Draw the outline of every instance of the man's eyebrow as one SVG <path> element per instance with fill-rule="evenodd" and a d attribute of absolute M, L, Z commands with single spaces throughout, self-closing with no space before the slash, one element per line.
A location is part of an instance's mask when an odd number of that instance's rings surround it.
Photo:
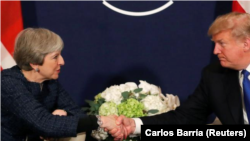
<path fill-rule="evenodd" d="M 211 41 L 216 42 L 223 42 L 223 39 L 215 40 L 211 39 Z"/>

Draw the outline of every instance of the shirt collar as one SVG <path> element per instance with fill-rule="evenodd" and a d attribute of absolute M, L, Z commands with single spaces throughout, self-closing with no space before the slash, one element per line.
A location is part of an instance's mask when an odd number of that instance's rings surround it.
<path fill-rule="evenodd" d="M 249 72 L 250 72 L 250 64 L 246 67 L 248 68 L 243 69 L 246 70 Z M 239 72 L 240 74 L 243 70 L 240 70 Z"/>

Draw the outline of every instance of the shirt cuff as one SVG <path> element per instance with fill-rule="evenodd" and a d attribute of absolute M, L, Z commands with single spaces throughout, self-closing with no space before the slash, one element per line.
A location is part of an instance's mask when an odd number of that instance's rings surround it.
<path fill-rule="evenodd" d="M 143 125 L 142 120 L 139 118 L 133 118 L 134 122 L 135 120 L 135 126 L 136 124 L 135 130 L 133 134 L 141 134 L 141 125 Z"/>

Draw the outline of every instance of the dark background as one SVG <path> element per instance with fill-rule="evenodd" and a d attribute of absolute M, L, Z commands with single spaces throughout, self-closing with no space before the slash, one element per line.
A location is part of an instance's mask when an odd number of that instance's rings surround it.
<path fill-rule="evenodd" d="M 65 44 L 62 54 L 65 60 L 65 66 L 62 68 L 59 80 L 75 101 L 81 106 L 87 106 L 85 99 L 93 100 L 95 95 L 101 92 L 111 85 L 118 85 L 130 81 L 134 82 L 138 84 L 140 79 L 161 87 L 163 94 L 167 93 L 179 96 L 181 102 L 184 100 L 192 93 L 199 82 L 202 68 L 212 62 L 217 60 L 213 53 L 213 44 L 207 34 L 207 30 L 215 18 L 219 15 L 232 11 L 232 1 L 176 1 L 168 8 L 158 13 L 148 16 L 136 17 L 124 15 L 115 12 L 103 5 L 101 1 L 22 1 L 22 11 L 24 22 L 24 28 L 29 27 L 42 27 L 50 29 L 61 36 Z M 140 12 L 147 11 L 158 8 L 166 3 L 165 1 L 139 1 L 135 2 L 129 1 L 107 1 L 112 5 L 124 10 Z"/>

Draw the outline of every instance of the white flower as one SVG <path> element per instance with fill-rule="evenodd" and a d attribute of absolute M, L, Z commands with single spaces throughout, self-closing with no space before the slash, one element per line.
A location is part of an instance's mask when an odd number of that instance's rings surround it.
<path fill-rule="evenodd" d="M 105 100 L 105 101 L 109 102 L 113 102 L 117 104 L 120 104 L 122 99 L 123 99 L 122 94 L 122 92 L 128 91 L 132 91 L 138 88 L 136 84 L 132 82 L 127 82 L 127 83 L 119 85 L 114 85 L 108 88 L 106 88 L 106 90 L 101 93 L 101 95 Z"/>
<path fill-rule="evenodd" d="M 91 104 L 91 108 L 99 111 L 91 111 L 91 114 L 97 114 L 106 116 L 111 115 L 117 115 L 122 114 L 128 116 L 126 117 L 150 116 L 163 113 L 163 112 L 167 112 L 170 110 L 175 110 L 180 104 L 179 98 L 171 94 L 166 94 L 166 96 L 161 93 L 161 89 L 156 85 L 150 84 L 145 81 L 140 80 L 140 83 L 137 87 L 137 84 L 133 82 L 129 82 L 122 84 L 118 85 L 114 85 L 107 88 L 101 93 L 99 93 L 95 98 L 95 102 L 100 106 L 97 110 L 95 107 L 96 105 Z M 93 130 L 91 135 L 99 140 L 103 140 L 108 137 L 108 133 L 104 131 L 99 130 Z M 149 110 L 158 110 L 158 113 L 150 113 Z M 123 99 L 122 92 L 129 92 L 129 94 L 125 94 Z M 138 92 L 138 88 L 142 88 L 142 91 Z M 135 137 L 134 135 L 130 135 L 131 138 Z M 137 89 L 137 94 L 133 91 Z M 144 94 L 146 95 L 139 95 Z"/>
<path fill-rule="evenodd" d="M 151 94 L 160 94 L 161 92 L 160 88 L 152 84 L 150 84 L 145 81 L 140 80 L 139 88 L 140 88 L 144 89 L 142 91 L 142 93 L 146 94 L 150 93 Z"/>
<path fill-rule="evenodd" d="M 168 106 L 170 110 L 175 110 L 179 105 L 180 107 L 180 102 L 178 97 L 171 94 L 166 94 L 166 96 L 165 101 Z"/>
<path fill-rule="evenodd" d="M 122 84 L 118 87 L 120 87 L 120 91 L 123 92 L 128 91 L 132 91 L 138 88 L 136 84 L 133 82 L 128 82 L 124 84 Z"/>
<path fill-rule="evenodd" d="M 119 86 L 118 85 L 114 85 L 114 86 L 109 87 L 111 88 L 106 88 L 106 89 L 105 91 L 101 93 L 101 95 L 105 100 L 105 101 L 109 102 L 113 102 L 117 104 L 120 104 L 122 99 L 123 99 L 121 93 L 122 93 Z"/>
<path fill-rule="evenodd" d="M 151 86 L 150 84 L 145 81 L 140 80 L 140 83 L 138 87 L 141 88 L 142 88 L 141 94 L 142 93 L 144 93 L 145 94 L 150 92 Z"/>
<path fill-rule="evenodd" d="M 141 101 L 144 105 L 144 110 L 148 111 L 149 110 L 155 109 L 159 110 L 159 112 L 154 114 L 150 114 L 149 112 L 149 115 L 153 115 L 161 113 L 167 109 L 167 104 L 163 101 L 159 95 L 149 95 Z"/>
<path fill-rule="evenodd" d="M 160 94 L 161 92 L 160 88 L 156 86 L 151 84 L 151 86 L 150 93 L 153 94 Z"/>

